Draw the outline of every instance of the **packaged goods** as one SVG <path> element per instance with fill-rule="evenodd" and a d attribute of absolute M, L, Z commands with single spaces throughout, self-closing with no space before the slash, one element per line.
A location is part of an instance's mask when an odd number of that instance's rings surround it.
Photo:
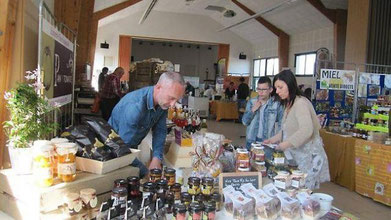
<path fill-rule="evenodd" d="M 301 218 L 300 205 L 299 201 L 288 196 L 288 194 L 284 192 L 281 192 L 277 194 L 277 196 L 281 202 L 281 218 L 284 220 L 297 220 Z"/>

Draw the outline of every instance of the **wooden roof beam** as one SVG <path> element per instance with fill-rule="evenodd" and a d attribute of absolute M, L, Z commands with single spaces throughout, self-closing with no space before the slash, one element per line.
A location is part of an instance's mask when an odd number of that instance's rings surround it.
<path fill-rule="evenodd" d="M 104 9 L 96 12 L 93 15 L 94 19 L 100 20 L 101 19 L 113 14 L 137 3 L 141 1 L 142 0 L 130 0 L 123 2 Z"/>
<path fill-rule="evenodd" d="M 327 18 L 332 22 L 335 24 L 337 19 L 336 18 L 336 11 L 332 9 L 327 9 L 321 1 L 322 0 L 307 0 L 307 2 L 308 2 L 320 12 Z"/>

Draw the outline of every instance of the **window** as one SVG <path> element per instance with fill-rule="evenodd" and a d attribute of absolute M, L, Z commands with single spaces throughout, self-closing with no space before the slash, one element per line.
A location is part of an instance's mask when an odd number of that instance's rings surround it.
<path fill-rule="evenodd" d="M 254 90 L 260 77 L 265 76 L 273 76 L 277 74 L 279 69 L 279 62 L 278 58 L 272 57 L 274 58 L 269 58 L 255 59 L 254 62 L 254 73 L 253 77 L 252 84 Z"/>
<path fill-rule="evenodd" d="M 316 57 L 316 53 L 315 52 L 311 52 L 311 53 L 300 54 L 296 54 L 295 57 L 295 63 L 296 71 L 296 75 L 301 76 L 312 76 L 314 73 L 314 69 Z"/>

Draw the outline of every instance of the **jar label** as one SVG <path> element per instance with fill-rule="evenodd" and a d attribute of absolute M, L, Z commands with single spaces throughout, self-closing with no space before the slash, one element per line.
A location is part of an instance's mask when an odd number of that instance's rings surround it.
<path fill-rule="evenodd" d="M 53 178 L 53 173 L 51 168 L 49 167 L 47 168 L 36 168 L 34 171 L 34 176 L 37 178 L 42 180 L 45 179 Z"/>
<path fill-rule="evenodd" d="M 282 189 L 286 189 L 286 182 L 284 182 L 279 180 L 275 180 L 274 183 L 274 185 L 278 188 Z"/>
<path fill-rule="evenodd" d="M 249 160 L 238 160 L 238 166 L 244 168 L 250 167 L 249 166 Z"/>
<path fill-rule="evenodd" d="M 300 181 L 296 180 L 292 180 L 291 183 L 292 186 L 296 188 L 299 188 L 300 186 Z"/>
<path fill-rule="evenodd" d="M 255 159 L 256 161 L 263 162 L 265 159 L 265 154 L 255 154 Z"/>
<path fill-rule="evenodd" d="M 76 163 L 58 163 L 58 174 L 61 175 L 72 175 L 76 173 Z"/>
<path fill-rule="evenodd" d="M 283 157 L 275 157 L 274 159 L 274 163 L 277 164 L 284 164 L 285 162 L 285 158 Z"/>

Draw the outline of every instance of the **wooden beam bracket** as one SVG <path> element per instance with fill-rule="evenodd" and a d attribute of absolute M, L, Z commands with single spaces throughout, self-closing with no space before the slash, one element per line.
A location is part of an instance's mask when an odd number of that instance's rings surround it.
<path fill-rule="evenodd" d="M 320 1 L 322 0 L 307 0 L 307 2 L 308 2 L 320 12 L 333 23 L 335 24 L 337 22 L 336 15 L 336 10 L 326 8 L 322 2 Z"/>

